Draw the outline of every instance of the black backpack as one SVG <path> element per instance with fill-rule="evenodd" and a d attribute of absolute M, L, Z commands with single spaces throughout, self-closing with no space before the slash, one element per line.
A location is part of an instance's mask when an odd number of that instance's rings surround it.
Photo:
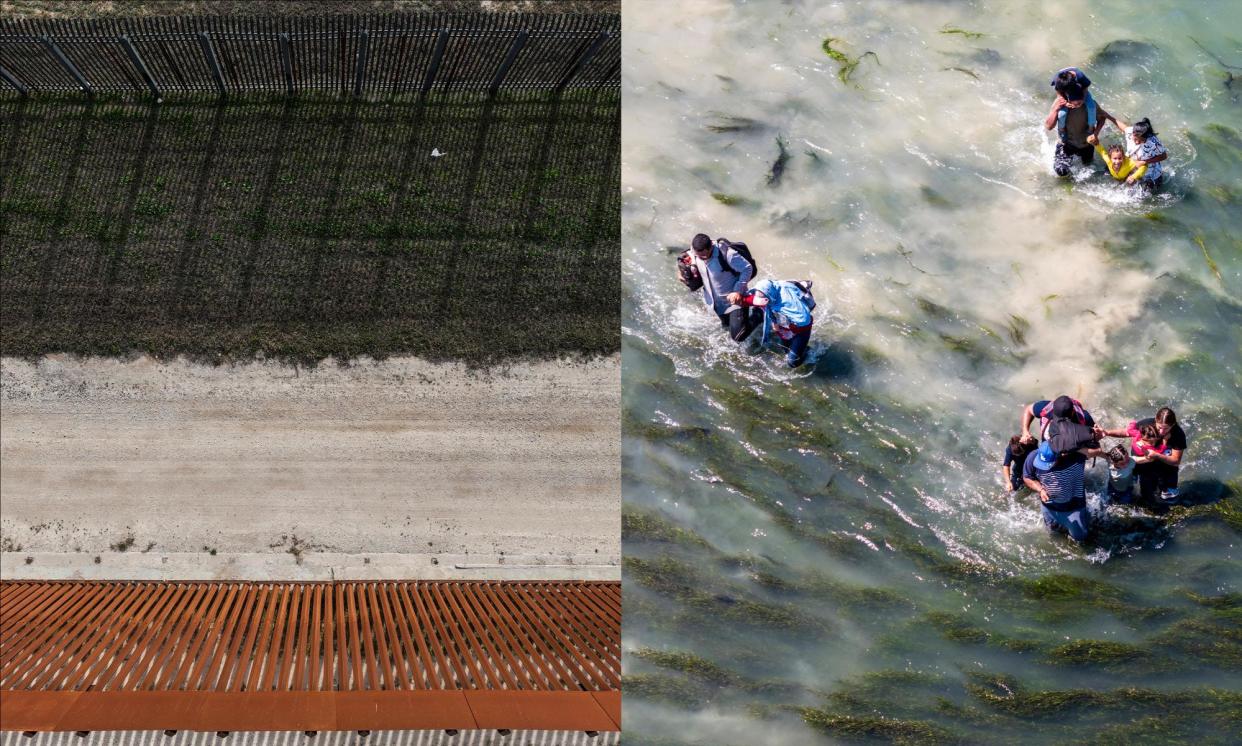
<path fill-rule="evenodd" d="M 721 263 L 724 269 L 735 276 L 739 274 L 729 264 L 727 260 L 727 253 L 724 249 L 731 249 L 745 258 L 752 266 L 752 280 L 758 276 L 758 267 L 747 245 L 742 242 L 732 242 L 727 239 L 722 237 L 717 239 L 716 243 L 718 247 L 722 247 L 722 259 Z"/>
<path fill-rule="evenodd" d="M 1059 456 L 1063 456 L 1085 447 L 1098 447 L 1092 428 L 1068 419 L 1059 419 L 1050 423 L 1047 439 L 1052 450 Z"/>

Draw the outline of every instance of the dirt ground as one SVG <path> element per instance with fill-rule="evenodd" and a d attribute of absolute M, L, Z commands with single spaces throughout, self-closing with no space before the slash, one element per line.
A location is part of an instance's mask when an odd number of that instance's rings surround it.
<path fill-rule="evenodd" d="M 152 556 L 283 555 L 299 563 L 320 553 L 346 557 L 376 554 L 477 558 L 482 565 L 513 558 L 537 562 L 616 565 L 620 554 L 620 357 L 589 362 L 534 363 L 481 371 L 405 358 L 308 368 L 261 362 L 215 367 L 177 361 L 90 359 L 50 356 L 35 363 L 9 358 L 0 359 L 0 502 L 0 539 L 7 564 L 26 556 L 103 557 L 141 565 L 140 552 Z"/>

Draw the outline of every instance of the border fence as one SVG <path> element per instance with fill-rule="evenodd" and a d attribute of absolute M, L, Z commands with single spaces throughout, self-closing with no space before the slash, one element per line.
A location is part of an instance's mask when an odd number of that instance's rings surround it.
<path fill-rule="evenodd" d="M 147 94 L 160 101 L 166 94 L 234 94 L 259 92 L 291 95 L 314 91 L 356 96 L 417 95 L 469 91 L 495 95 L 500 91 L 620 87 L 620 19 L 617 15 L 479 14 L 404 14 L 274 18 L 196 17 L 80 20 L 10 20 L 0 23 L 0 86 L 23 96 L 44 92 Z"/>

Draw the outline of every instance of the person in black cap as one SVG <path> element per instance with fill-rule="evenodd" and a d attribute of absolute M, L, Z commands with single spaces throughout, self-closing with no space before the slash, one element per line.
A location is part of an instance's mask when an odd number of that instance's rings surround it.
<path fill-rule="evenodd" d="M 1053 400 L 1039 400 L 1023 408 L 1020 432 L 1023 442 L 1034 443 L 1038 441 L 1030 432 L 1030 426 L 1037 416 L 1040 420 L 1040 441 L 1047 438 L 1048 425 L 1055 418 L 1068 419 L 1093 429 L 1096 423 L 1090 412 L 1085 409 L 1081 402 L 1066 395 L 1062 395 Z"/>

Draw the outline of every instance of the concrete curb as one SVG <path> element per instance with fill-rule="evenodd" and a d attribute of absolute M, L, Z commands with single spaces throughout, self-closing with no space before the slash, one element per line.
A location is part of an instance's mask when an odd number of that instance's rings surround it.
<path fill-rule="evenodd" d="M 108 580 L 359 580 L 458 579 L 529 580 L 621 580 L 620 558 L 589 555 L 551 558 L 547 556 L 496 556 L 382 553 L 362 555 L 354 554 L 312 553 L 297 555 L 286 553 L 145 553 L 136 551 L 127 553 L 106 552 L 98 555 L 83 553 L 12 552 L 0 553 L 0 578 L 7 580 L 45 580 L 68 579 Z"/>

